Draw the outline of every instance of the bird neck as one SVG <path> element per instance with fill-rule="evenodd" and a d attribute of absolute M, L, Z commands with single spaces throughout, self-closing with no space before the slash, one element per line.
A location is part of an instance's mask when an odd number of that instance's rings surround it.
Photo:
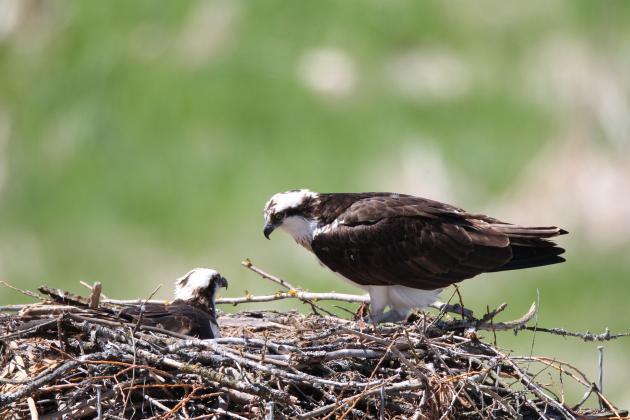
<path fill-rule="evenodd" d="M 320 224 L 315 220 L 306 218 L 299 215 L 287 217 L 282 223 L 281 228 L 291 235 L 295 241 L 310 250 L 310 244 Z"/>

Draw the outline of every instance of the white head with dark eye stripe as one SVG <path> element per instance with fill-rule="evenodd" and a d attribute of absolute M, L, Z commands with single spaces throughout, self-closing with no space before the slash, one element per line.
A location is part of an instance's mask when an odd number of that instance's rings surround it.
<path fill-rule="evenodd" d="M 306 242 L 310 242 L 314 231 L 317 227 L 315 222 L 308 214 L 311 207 L 311 203 L 318 198 L 318 194 L 307 189 L 301 189 L 299 190 L 292 190 L 276 194 L 268 201 L 265 207 L 264 214 L 265 221 L 264 234 L 267 239 L 276 228 L 281 227 L 293 236 L 296 241 L 306 246 Z"/>
<path fill-rule="evenodd" d="M 183 276 L 176 280 L 175 287 L 175 299 L 184 301 L 191 304 L 204 307 L 205 309 L 214 311 L 214 304 L 217 290 L 221 287 L 227 288 L 228 284 L 226 279 L 215 270 L 207 268 L 195 268 Z"/>

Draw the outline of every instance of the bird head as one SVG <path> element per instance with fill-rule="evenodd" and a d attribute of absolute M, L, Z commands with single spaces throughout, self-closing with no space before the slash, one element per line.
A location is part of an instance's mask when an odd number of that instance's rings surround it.
<path fill-rule="evenodd" d="M 318 194 L 306 189 L 300 189 L 298 190 L 292 190 L 276 194 L 267 202 L 264 211 L 265 226 L 263 232 L 267 239 L 276 228 L 281 227 L 288 231 L 296 240 L 308 230 L 313 221 L 309 214 L 313 200 L 317 198 Z"/>
<path fill-rule="evenodd" d="M 176 280 L 175 287 L 175 298 L 195 305 L 214 310 L 214 304 L 217 290 L 221 287 L 227 288 L 228 284 L 227 280 L 215 270 L 207 268 L 195 268 L 183 276 Z"/>

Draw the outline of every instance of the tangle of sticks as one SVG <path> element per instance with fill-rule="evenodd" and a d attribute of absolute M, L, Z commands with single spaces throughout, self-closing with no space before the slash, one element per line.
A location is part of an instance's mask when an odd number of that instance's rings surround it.
<path fill-rule="evenodd" d="M 479 329 L 525 329 L 532 317 L 531 310 L 519 320 L 500 323 L 494 320 L 501 307 L 480 319 L 462 315 L 462 308 L 446 308 L 436 316 L 420 313 L 411 321 L 401 325 L 387 324 L 376 327 L 359 319 L 350 320 L 328 315 L 317 305 L 321 298 L 303 294 L 288 283 L 273 280 L 286 290 L 281 291 L 310 305 L 316 314 L 305 315 L 297 312 L 247 311 L 220 316 L 221 339 L 201 340 L 121 320 L 114 315 L 124 302 L 108 300 L 95 291 L 90 298 L 62 305 L 42 299 L 37 304 L 0 306 L 0 418 L 139 418 L 267 418 L 354 418 L 477 419 L 515 418 L 532 419 L 627 419 L 627 412 L 616 408 L 578 368 L 543 356 L 515 356 L 480 338 Z M 584 388 L 583 401 L 565 402 L 561 387 L 569 380 Z M 582 408 L 590 395 L 600 406 L 595 409 Z M 457 313 L 451 318 L 443 313 L 450 309 Z M 609 333 L 592 339 L 612 339 Z M 549 382 L 549 375 L 562 379 Z"/>

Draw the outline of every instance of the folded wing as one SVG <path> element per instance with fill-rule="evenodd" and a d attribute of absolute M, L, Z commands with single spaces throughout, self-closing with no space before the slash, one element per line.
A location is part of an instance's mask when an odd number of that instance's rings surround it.
<path fill-rule="evenodd" d="M 336 227 L 322 230 L 311 242 L 312 249 L 322 263 L 350 280 L 363 285 L 400 285 L 429 290 L 445 287 L 484 272 L 516 269 L 551 264 L 565 260 L 558 256 L 563 250 L 547 239 L 566 232 L 554 227 L 530 228 L 507 224 L 482 215 L 471 215 L 458 208 L 423 198 L 394 195 L 367 198 L 357 201 L 338 217 Z"/>
<path fill-rule="evenodd" d="M 146 304 L 140 316 L 141 311 L 140 306 L 135 306 L 124 309 L 119 315 L 123 318 L 132 321 L 136 321 L 140 318 L 141 324 L 162 328 L 166 330 L 197 337 L 201 339 L 215 338 L 211 326 L 211 322 L 214 322 L 209 314 L 191 305 L 181 302 L 176 301 L 169 305 L 161 304 Z"/>

